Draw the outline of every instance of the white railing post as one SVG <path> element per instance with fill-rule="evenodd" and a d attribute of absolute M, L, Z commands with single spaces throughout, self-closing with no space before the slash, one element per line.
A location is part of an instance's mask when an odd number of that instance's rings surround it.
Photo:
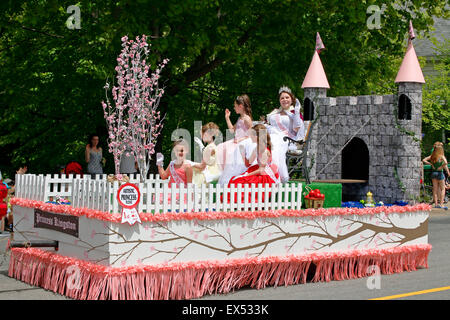
<path fill-rule="evenodd" d="M 195 183 L 193 186 L 194 194 L 192 195 L 190 195 L 191 201 L 193 198 L 194 204 L 194 210 L 195 212 L 199 212 L 200 210 L 200 198 L 201 194 L 200 189 Z"/>
<path fill-rule="evenodd" d="M 179 206 L 179 212 L 181 213 L 184 211 L 185 207 L 185 191 L 186 191 L 184 183 L 182 183 L 176 188 L 178 188 Z M 188 203 L 190 199 L 189 200 L 188 194 L 186 194 L 187 200 Z"/>
<path fill-rule="evenodd" d="M 230 187 L 230 211 L 232 211 L 236 210 L 237 204 L 236 205 L 237 199 L 238 197 L 239 199 L 239 195 L 236 195 L 236 187 L 233 183 Z"/>
<path fill-rule="evenodd" d="M 194 202 L 193 196 L 194 192 L 193 188 L 194 184 L 190 183 L 188 184 L 187 185 L 187 211 L 190 212 L 193 210 L 194 205 L 193 200 Z"/>
<path fill-rule="evenodd" d="M 113 199 L 114 197 L 113 192 L 113 188 L 112 184 L 107 181 L 105 181 L 106 185 L 106 211 L 110 213 L 114 212 L 113 211 Z"/>
<path fill-rule="evenodd" d="M 207 204 L 208 208 L 208 211 L 213 211 L 213 209 L 217 209 L 215 207 L 214 200 L 215 186 L 214 186 L 211 184 L 209 184 L 208 189 L 208 200 Z M 217 200 L 216 201 L 217 203 Z"/>
<path fill-rule="evenodd" d="M 150 213 L 152 210 L 152 204 L 153 186 L 151 180 L 150 180 L 146 182 L 146 190 L 145 194 L 146 196 L 145 201 L 143 207 L 140 208 L 140 211 L 143 212 Z M 141 197 L 143 196 L 141 190 Z"/>
<path fill-rule="evenodd" d="M 242 185 L 240 184 L 238 184 L 236 190 L 236 210 L 238 211 L 242 211 L 243 209 L 242 204 L 243 206 L 242 199 L 242 191 L 243 193 Z"/>
<path fill-rule="evenodd" d="M 297 186 L 297 206 L 298 210 L 301 210 L 302 204 L 302 194 L 303 188 L 302 183 L 298 183 Z"/>
<path fill-rule="evenodd" d="M 161 184 L 160 182 L 156 182 L 155 185 L 155 214 L 159 214 L 160 212 L 161 201 L 162 197 L 162 193 Z"/>
<path fill-rule="evenodd" d="M 73 207 L 77 208 L 78 207 L 78 203 L 79 185 L 78 187 L 79 180 L 75 178 L 72 181 L 72 196 L 71 203 Z"/>
<path fill-rule="evenodd" d="M 168 184 L 163 184 L 163 197 L 162 201 L 163 209 L 163 213 L 167 213 L 169 208 L 168 207 L 169 189 Z"/>
<path fill-rule="evenodd" d="M 250 189 L 251 187 L 251 200 L 250 198 L 251 206 L 251 211 L 255 211 L 256 207 L 256 202 L 257 202 L 255 198 L 256 198 L 256 188 L 254 183 L 252 183 Z"/>
<path fill-rule="evenodd" d="M 201 187 L 201 211 L 204 212 L 206 211 L 206 188 L 205 184 L 202 184 Z M 189 210 L 188 210 L 189 212 L 191 211 Z"/>
<path fill-rule="evenodd" d="M 177 200 L 176 193 L 177 188 L 176 184 L 172 184 L 170 188 L 171 195 L 170 204 L 170 208 L 171 212 L 175 212 L 176 208 L 176 204 Z"/>
<path fill-rule="evenodd" d="M 263 193 L 263 186 L 260 182 L 257 187 L 258 197 L 258 203 L 257 210 L 263 210 L 264 206 Z"/>
<path fill-rule="evenodd" d="M 118 181 L 114 181 L 113 183 L 112 196 L 112 207 L 113 213 L 120 213 L 119 210 L 119 205 L 116 197 L 118 190 Z"/>

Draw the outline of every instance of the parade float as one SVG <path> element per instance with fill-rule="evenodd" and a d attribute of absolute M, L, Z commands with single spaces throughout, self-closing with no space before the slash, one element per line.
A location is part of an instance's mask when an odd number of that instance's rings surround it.
<path fill-rule="evenodd" d="M 75 299 L 184 299 L 197 298 L 207 294 L 228 293 L 246 286 L 259 289 L 269 286 L 284 286 L 312 282 L 350 279 L 369 276 L 376 265 L 384 275 L 428 267 L 428 255 L 431 249 L 428 238 L 429 205 L 381 206 L 358 208 L 325 207 L 312 204 L 305 209 L 303 199 L 310 201 L 316 197 L 323 201 L 321 194 L 310 190 L 301 182 L 267 185 L 171 185 L 153 174 L 146 180 L 148 167 L 145 152 L 154 141 L 150 139 L 139 143 L 134 150 L 142 173 L 125 181 L 120 177 L 111 182 L 106 175 L 94 177 L 84 176 L 16 175 L 16 197 L 11 200 L 14 212 L 14 239 L 11 243 L 9 276 Z M 328 84 L 316 51 L 305 81 L 310 93 L 314 89 L 321 93 Z M 110 137 L 113 142 L 111 151 L 116 158 L 124 151 L 119 129 L 123 126 L 119 123 L 117 129 Z M 311 134 L 313 153 L 317 148 L 317 134 Z M 323 111 L 316 102 L 316 115 Z M 112 115 L 104 116 L 114 124 Z M 371 107 L 379 102 L 371 100 Z M 137 134 L 145 140 L 149 136 Z M 413 49 L 411 44 L 406 59 Z M 400 79 L 408 85 L 409 79 Z M 325 200 L 328 193 L 322 190 Z M 250 197 L 239 197 L 241 193 Z M 178 198 L 186 201 L 173 201 Z"/>

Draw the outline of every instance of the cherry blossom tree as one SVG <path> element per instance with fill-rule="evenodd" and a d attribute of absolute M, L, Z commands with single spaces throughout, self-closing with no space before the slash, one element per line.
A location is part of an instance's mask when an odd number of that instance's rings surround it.
<path fill-rule="evenodd" d="M 158 81 L 162 70 L 168 62 L 166 58 L 152 71 L 147 59 L 150 51 L 146 35 L 129 40 L 127 36 L 122 37 L 122 50 L 117 59 L 116 73 L 117 86 L 113 86 L 112 91 L 113 103 L 108 99 L 109 82 L 105 84 L 106 96 L 106 102 L 102 101 L 103 110 L 109 133 L 108 142 L 109 150 L 113 155 L 116 175 L 119 175 L 120 161 L 121 156 L 125 151 L 133 153 L 137 162 L 142 182 L 147 176 L 151 158 L 155 151 L 156 140 L 161 132 L 163 119 L 158 110 L 159 103 L 164 91 L 159 85 Z"/>

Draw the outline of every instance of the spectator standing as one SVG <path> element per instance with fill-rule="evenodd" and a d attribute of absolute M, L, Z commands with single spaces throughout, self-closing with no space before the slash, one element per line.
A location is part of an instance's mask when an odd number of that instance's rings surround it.
<path fill-rule="evenodd" d="M 128 175 L 137 173 L 137 162 L 133 153 L 130 146 L 127 146 L 125 150 L 122 154 L 121 156 L 120 167 L 120 173 L 122 174 L 126 174 Z"/>
<path fill-rule="evenodd" d="M 444 205 L 445 193 L 445 176 L 443 172 L 445 170 L 448 176 L 450 173 L 448 167 L 448 162 L 444 155 L 444 150 L 442 146 L 435 144 L 431 155 L 423 159 L 423 163 L 430 165 L 432 170 L 431 174 L 431 178 L 433 186 L 433 197 L 435 208 L 442 208 L 446 210 L 449 209 Z"/>
<path fill-rule="evenodd" d="M 102 156 L 102 149 L 99 145 L 99 135 L 90 135 L 89 142 L 86 146 L 85 154 L 85 158 L 87 165 L 87 170 L 89 174 L 91 174 L 94 179 L 96 174 L 103 174 L 102 161 L 104 165 L 104 160 Z"/>

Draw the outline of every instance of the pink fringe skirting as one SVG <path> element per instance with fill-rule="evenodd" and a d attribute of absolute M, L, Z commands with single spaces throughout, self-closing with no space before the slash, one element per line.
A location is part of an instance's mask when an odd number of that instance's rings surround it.
<path fill-rule="evenodd" d="M 431 249 L 430 244 L 420 244 L 380 249 L 354 250 L 337 252 L 313 253 L 301 255 L 238 258 L 220 261 L 211 261 L 174 262 L 155 265 L 138 265 L 126 267 L 108 267 L 34 248 L 11 248 L 9 276 L 35 286 L 41 287 L 74 299 L 103 300 L 109 299 L 116 300 L 160 300 L 197 298 L 207 294 L 227 293 L 245 286 L 260 289 L 270 286 L 282 286 L 304 283 L 308 280 L 314 282 L 351 279 L 369 276 L 369 266 L 378 266 L 382 274 L 389 274 L 415 270 L 421 267 L 428 268 L 428 255 Z"/>

